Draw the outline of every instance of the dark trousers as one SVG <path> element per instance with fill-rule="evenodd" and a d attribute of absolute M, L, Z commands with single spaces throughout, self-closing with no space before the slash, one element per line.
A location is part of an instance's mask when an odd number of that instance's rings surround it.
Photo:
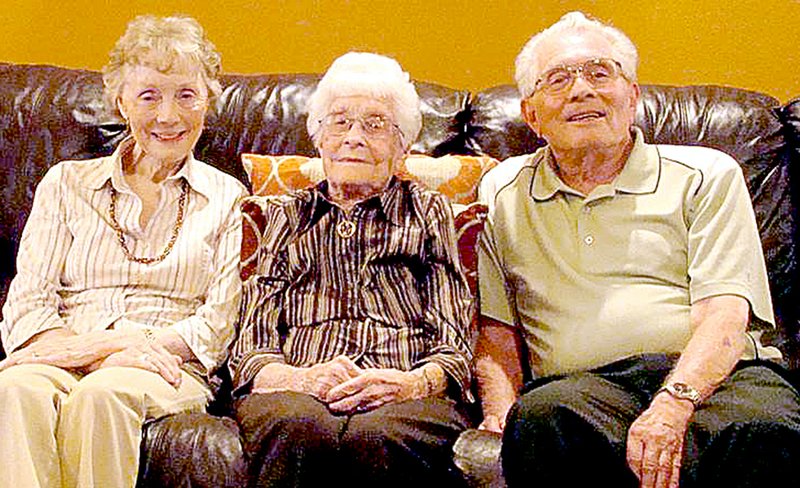
<path fill-rule="evenodd" d="M 638 481 L 626 464 L 626 439 L 629 426 L 646 408 L 674 365 L 674 358 L 661 355 L 646 355 L 620 361 L 592 371 L 532 382 L 510 412 L 503 440 L 502 456 L 504 473 L 509 486 L 566 487 L 601 486 L 638 488 Z M 780 367 L 763 362 L 742 362 L 713 395 L 697 408 L 690 422 L 685 442 L 680 481 L 680 487 L 734 487 L 800 486 L 800 399 L 800 395 L 782 376 Z"/>
<path fill-rule="evenodd" d="M 290 392 L 251 394 L 236 404 L 236 415 L 244 436 L 244 446 L 250 462 L 250 474 L 254 486 L 275 487 L 306 487 L 335 486 L 388 488 L 393 487 L 442 487 L 460 486 L 461 478 L 452 460 L 452 447 L 459 434 L 468 427 L 467 419 L 455 401 L 443 396 L 386 405 L 372 411 L 353 415 L 333 415 L 325 405 L 309 395 Z"/>

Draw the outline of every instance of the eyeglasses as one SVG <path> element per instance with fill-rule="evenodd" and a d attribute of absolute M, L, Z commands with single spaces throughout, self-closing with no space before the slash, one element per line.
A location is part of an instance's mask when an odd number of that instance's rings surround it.
<path fill-rule="evenodd" d="M 595 58 L 576 65 L 564 65 L 556 67 L 547 71 L 537 80 L 531 96 L 540 89 L 549 94 L 557 94 L 568 90 L 580 75 L 592 88 L 601 89 L 624 75 L 619 62 L 608 58 Z"/>
<path fill-rule="evenodd" d="M 376 114 L 354 117 L 341 113 L 334 113 L 326 116 L 320 122 L 327 134 L 335 136 L 342 136 L 350 131 L 355 123 L 358 122 L 365 133 L 371 136 L 384 137 L 388 137 L 394 129 L 399 131 L 399 127 L 391 121 L 385 115 Z"/>

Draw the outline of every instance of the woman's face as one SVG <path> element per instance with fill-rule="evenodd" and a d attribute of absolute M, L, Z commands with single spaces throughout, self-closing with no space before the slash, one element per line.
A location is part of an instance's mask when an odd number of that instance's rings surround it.
<path fill-rule="evenodd" d="M 396 125 L 391 108 L 385 101 L 365 96 L 347 96 L 335 99 L 322 123 L 318 149 L 322 158 L 326 178 L 331 185 L 358 187 L 380 190 L 385 187 L 404 154 L 400 132 Z"/>
<path fill-rule="evenodd" d="M 208 90 L 199 69 L 187 69 L 169 73 L 163 73 L 149 66 L 139 65 L 128 69 L 125 75 L 120 95 L 118 99 L 118 106 L 122 114 L 127 120 L 136 143 L 145 156 L 167 163 L 183 160 L 190 154 L 202 131 L 208 106 Z"/>

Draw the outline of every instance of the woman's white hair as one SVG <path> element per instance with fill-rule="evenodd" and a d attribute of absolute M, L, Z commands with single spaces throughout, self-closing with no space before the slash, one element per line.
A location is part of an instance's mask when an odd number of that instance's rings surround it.
<path fill-rule="evenodd" d="M 319 142 L 321 121 L 327 115 L 331 105 L 337 98 L 351 96 L 364 96 L 376 98 L 388 103 L 391 108 L 394 119 L 402 134 L 403 149 L 407 150 L 416 139 L 420 131 L 422 123 L 419 97 L 408 73 L 404 71 L 398 62 L 391 58 L 373 53 L 357 52 L 349 52 L 336 59 L 327 70 L 308 102 L 307 130 L 317 146 Z"/>
<path fill-rule="evenodd" d="M 151 67 L 163 73 L 170 73 L 190 65 L 199 68 L 203 78 L 212 96 L 218 96 L 222 90 L 218 77 L 221 71 L 221 58 L 214 45 L 207 37 L 203 28 L 194 18 L 181 15 L 166 17 L 158 17 L 150 15 L 143 15 L 135 18 L 128 23 L 125 33 L 117 41 L 111 52 L 109 61 L 103 69 L 104 99 L 110 109 L 117 111 L 117 99 L 120 94 L 128 69 L 140 65 Z"/>
<path fill-rule="evenodd" d="M 623 32 L 618 29 L 591 18 L 580 12 L 575 11 L 565 14 L 559 21 L 533 36 L 525 45 L 517 57 L 515 65 L 515 78 L 521 97 L 528 97 L 534 92 L 536 83 L 542 73 L 546 60 L 540 59 L 539 50 L 542 44 L 551 39 L 560 37 L 567 33 L 594 32 L 605 37 L 611 44 L 613 58 L 620 63 L 624 74 L 631 81 L 636 81 L 636 74 L 638 62 L 638 55 L 635 45 Z"/>

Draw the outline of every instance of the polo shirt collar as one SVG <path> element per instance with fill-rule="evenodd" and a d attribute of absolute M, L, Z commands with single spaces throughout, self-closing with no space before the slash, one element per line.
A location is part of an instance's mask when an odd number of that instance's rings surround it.
<path fill-rule="evenodd" d="M 534 154 L 532 164 L 535 165 L 533 180 L 531 184 L 531 194 L 534 199 L 538 201 L 550 200 L 556 193 L 561 192 L 580 196 L 580 193 L 566 185 L 557 175 L 551 163 L 553 157 L 549 146 L 545 146 Z"/>
<path fill-rule="evenodd" d="M 654 192 L 657 187 L 660 175 L 660 165 L 656 148 L 645 143 L 641 130 L 637 127 L 633 127 L 634 137 L 634 144 L 630 154 L 621 172 L 610 185 L 615 192 L 635 194 L 645 194 Z M 532 163 L 535 167 L 533 179 L 531 186 L 531 196 L 536 200 L 548 200 L 559 192 L 582 196 L 581 194 L 567 185 L 558 177 L 551 164 L 552 156 L 549 145 L 534 153 Z"/>
<path fill-rule="evenodd" d="M 643 194 L 652 193 L 656 190 L 660 176 L 660 166 L 658 153 L 656 148 L 645 143 L 643 134 L 638 127 L 634 127 L 634 146 L 624 167 L 612 184 L 615 190 L 619 192 L 634 194 Z"/>

